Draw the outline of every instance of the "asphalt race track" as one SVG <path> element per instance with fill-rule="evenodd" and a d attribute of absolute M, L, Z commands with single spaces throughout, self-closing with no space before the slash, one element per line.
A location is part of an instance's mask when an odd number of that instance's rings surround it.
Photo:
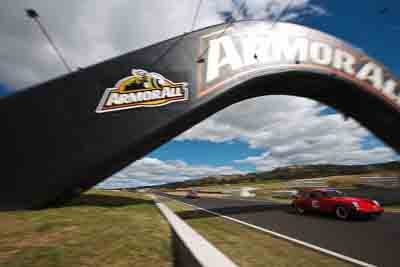
<path fill-rule="evenodd" d="M 260 227 L 327 249 L 340 254 L 378 266 L 399 266 L 400 252 L 399 254 L 400 234 L 400 213 L 384 213 L 382 217 L 376 220 L 368 220 L 360 219 L 348 221 L 341 221 L 329 215 L 309 214 L 302 216 L 295 214 L 289 206 L 272 203 L 264 201 L 252 201 L 208 198 L 192 199 L 167 195 L 170 197 L 221 214 L 235 218 Z M 198 211 L 177 213 L 183 218 L 194 218 L 214 215 Z"/>

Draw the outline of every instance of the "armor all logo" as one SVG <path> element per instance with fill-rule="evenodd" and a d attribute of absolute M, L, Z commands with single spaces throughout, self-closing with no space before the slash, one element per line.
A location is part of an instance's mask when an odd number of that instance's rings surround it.
<path fill-rule="evenodd" d="M 97 113 L 101 113 L 119 110 L 129 109 L 143 107 L 156 107 L 166 105 L 175 102 L 185 101 L 188 100 L 188 90 L 187 83 L 183 82 L 176 83 L 167 79 L 160 74 L 139 69 L 133 69 L 131 72 L 132 75 L 121 80 L 116 83 L 115 87 L 106 89 L 100 102 L 96 110 Z"/>

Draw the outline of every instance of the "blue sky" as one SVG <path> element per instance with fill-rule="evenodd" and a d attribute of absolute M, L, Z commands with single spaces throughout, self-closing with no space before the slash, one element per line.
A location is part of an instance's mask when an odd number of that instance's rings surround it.
<path fill-rule="evenodd" d="M 353 45 L 362 49 L 369 55 L 381 61 L 399 76 L 400 68 L 398 61 L 398 47 L 400 31 L 400 23 L 398 17 L 398 11 L 400 8 L 400 2 L 395 0 L 391 1 L 386 0 L 382 1 L 362 1 L 357 1 L 322 1 L 315 1 L 315 3 L 320 3 L 329 14 L 326 16 L 309 16 L 304 18 L 300 23 L 305 25 L 327 32 L 347 41 Z"/>
<path fill-rule="evenodd" d="M 174 140 L 163 145 L 149 155 L 151 157 L 167 160 L 174 159 L 179 160 L 183 160 L 192 165 L 199 165 L 203 164 L 220 166 L 232 164 L 233 161 L 242 158 L 259 155 L 264 150 L 255 148 L 250 148 L 246 143 L 236 140 L 219 143 L 209 142 L 211 141 L 198 140 L 188 141 L 190 140 L 178 141 Z M 240 164 L 237 168 L 243 171 L 255 171 L 255 166 L 248 164 Z"/>
<path fill-rule="evenodd" d="M 1 84 L 0 82 L 0 96 L 5 96 L 11 94 L 14 90 L 15 92 L 15 90 L 9 87 L 4 84 Z"/>
<path fill-rule="evenodd" d="M 274 96 L 249 100 L 232 106 L 216 114 L 115 175 L 101 185 L 106 187 L 135 186 L 198 178 L 204 176 L 269 170 L 276 167 L 297 164 L 333 163 L 340 164 L 360 164 L 398 159 L 398 155 L 351 119 L 346 120 L 333 109 L 305 99 L 283 96 Z M 34 2 L 7 0 L 7 8 L 0 10 L 0 36 L 2 43 L 0 50 L 0 96 L 64 74 L 65 70 L 32 22 L 23 16 L 23 10 L 28 3 L 33 4 L 70 64 L 74 68 L 87 66 L 118 55 L 186 32 L 190 28 L 197 1 L 171 0 L 167 1 L 145 0 L 135 0 L 135 8 L 146 10 L 150 9 L 159 15 L 158 20 L 149 21 L 145 12 L 132 17 L 129 1 L 105 1 L 101 3 L 94 0 L 53 1 L 38 0 Z M 248 0 L 240 13 L 236 8 L 242 5 L 243 0 L 204 0 L 196 24 L 196 29 L 219 23 L 228 17 L 239 19 L 274 19 L 290 1 L 291 5 L 280 20 L 297 23 L 329 33 L 350 43 L 386 65 L 399 77 L 400 71 L 398 51 L 400 31 L 400 23 L 398 19 L 399 1 L 322 1 L 306 0 Z M 66 11 L 56 15 L 53 9 Z M 170 9 L 171 4 L 175 6 L 174 10 Z M 175 23 L 181 21 L 188 23 Z"/>

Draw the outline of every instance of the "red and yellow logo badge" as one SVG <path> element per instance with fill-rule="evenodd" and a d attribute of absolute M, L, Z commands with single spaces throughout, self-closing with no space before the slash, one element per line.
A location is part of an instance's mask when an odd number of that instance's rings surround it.
<path fill-rule="evenodd" d="M 117 82 L 114 88 L 107 88 L 96 110 L 97 113 L 101 113 L 119 110 L 129 109 L 143 107 L 156 107 L 166 105 L 175 102 L 185 101 L 189 98 L 187 83 L 183 82 L 175 83 L 156 73 L 138 69 L 132 69 L 132 76 L 127 77 Z"/>

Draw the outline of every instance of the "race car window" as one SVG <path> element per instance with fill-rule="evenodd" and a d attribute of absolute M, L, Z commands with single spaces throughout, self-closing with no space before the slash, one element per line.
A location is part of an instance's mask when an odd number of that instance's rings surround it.
<path fill-rule="evenodd" d="M 309 193 L 307 192 L 299 192 L 298 195 L 303 198 L 308 198 L 309 197 Z"/>
<path fill-rule="evenodd" d="M 310 198 L 318 198 L 322 197 L 322 194 L 319 192 L 311 192 L 310 194 Z"/>
<path fill-rule="evenodd" d="M 335 190 L 331 190 L 333 191 L 327 191 L 323 192 L 323 196 L 326 197 L 331 197 L 344 196 L 345 194 L 343 192 Z"/>

